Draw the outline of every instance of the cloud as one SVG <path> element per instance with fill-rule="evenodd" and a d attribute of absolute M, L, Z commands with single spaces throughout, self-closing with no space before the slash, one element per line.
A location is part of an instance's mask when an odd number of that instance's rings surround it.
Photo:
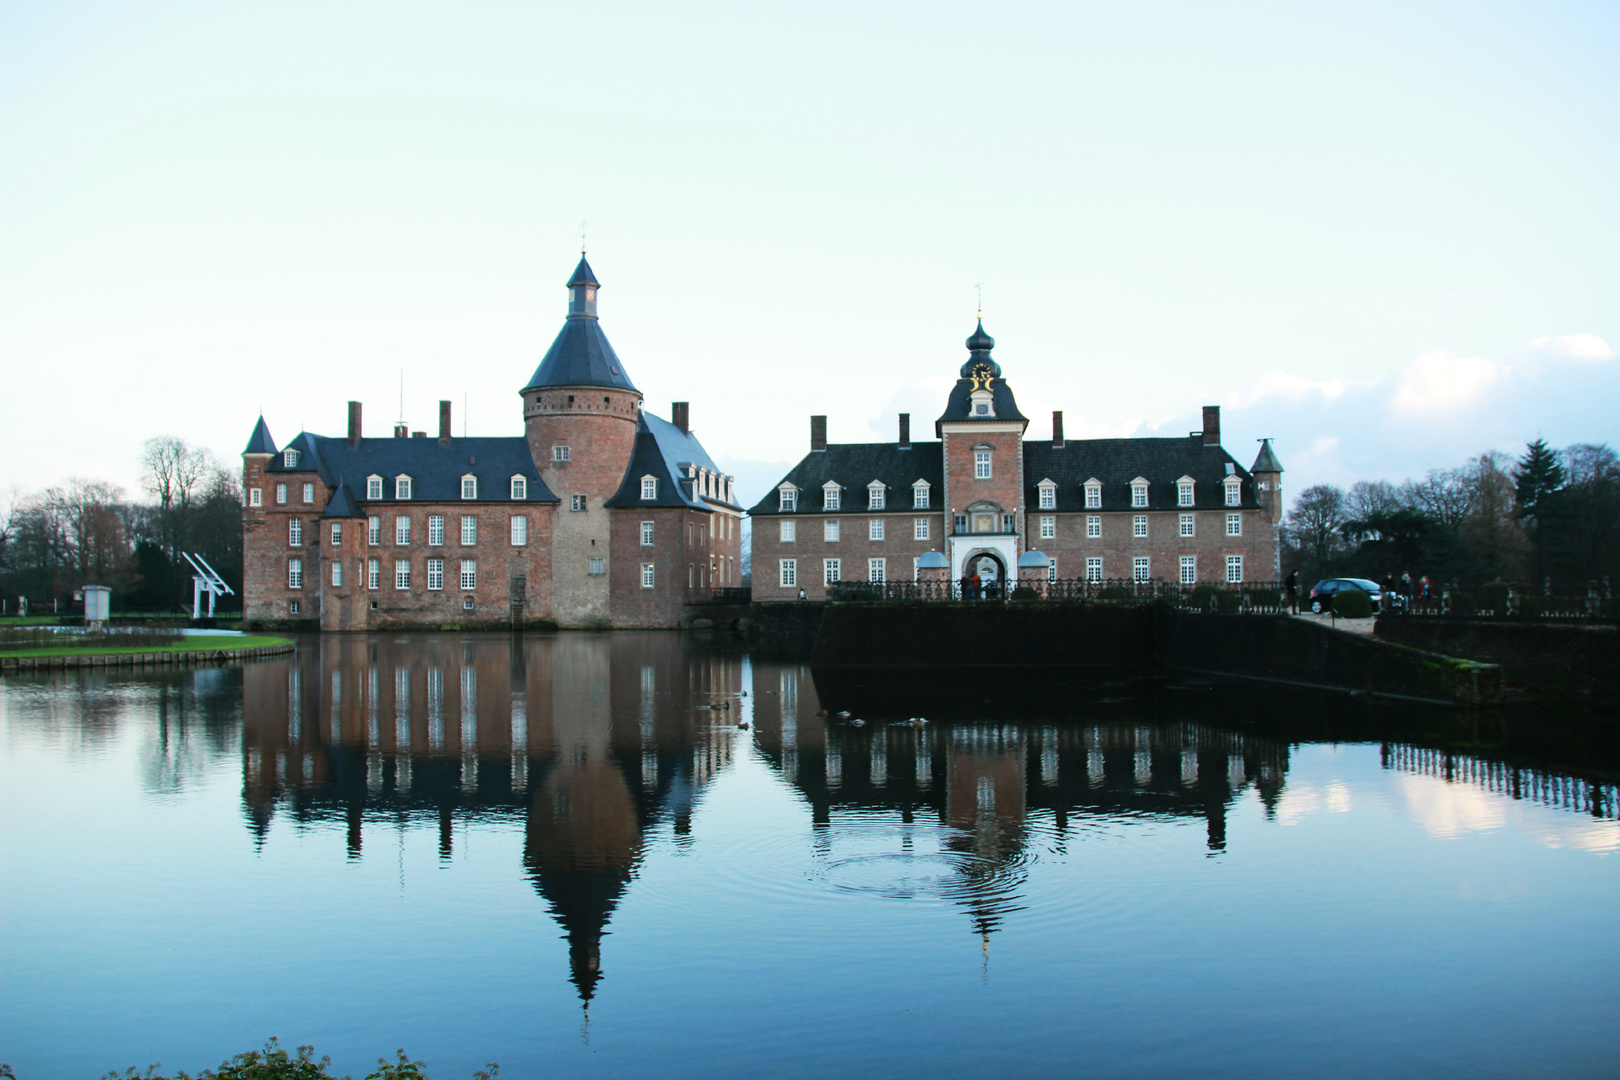
<path fill-rule="evenodd" d="M 1536 338 L 1527 343 L 1520 351 L 1521 355 L 1539 355 L 1554 359 L 1575 362 L 1601 362 L 1614 359 L 1617 352 L 1596 334 L 1583 332 L 1571 335 Z"/>
<path fill-rule="evenodd" d="M 1459 356 L 1444 352 L 1425 353 L 1399 373 L 1397 385 L 1391 403 L 1395 408 L 1411 413 L 1428 413 L 1454 409 L 1477 399 L 1496 382 L 1501 372 L 1499 365 L 1479 357 Z"/>

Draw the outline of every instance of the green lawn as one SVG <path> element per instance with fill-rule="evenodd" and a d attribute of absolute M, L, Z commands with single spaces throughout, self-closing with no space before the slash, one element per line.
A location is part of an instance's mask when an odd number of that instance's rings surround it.
<path fill-rule="evenodd" d="M 112 646 L 77 648 L 69 646 L 8 651 L 0 651 L 0 657 L 38 657 L 80 655 L 121 655 L 125 654 L 223 650 L 227 652 L 290 644 L 290 639 L 267 636 L 245 636 L 241 637 L 207 637 L 195 638 L 169 645 L 153 645 L 128 647 Z"/>

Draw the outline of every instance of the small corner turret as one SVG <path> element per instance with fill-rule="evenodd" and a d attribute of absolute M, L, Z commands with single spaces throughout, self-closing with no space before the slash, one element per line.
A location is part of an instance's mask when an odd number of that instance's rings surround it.
<path fill-rule="evenodd" d="M 597 292 L 600 287 L 582 249 L 580 260 L 566 287 L 570 290 L 568 318 L 597 318 Z"/>

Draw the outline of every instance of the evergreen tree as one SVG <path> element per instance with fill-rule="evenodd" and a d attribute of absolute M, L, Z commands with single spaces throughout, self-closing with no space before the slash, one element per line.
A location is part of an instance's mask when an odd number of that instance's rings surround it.
<path fill-rule="evenodd" d="M 1527 452 L 1518 462 L 1513 474 L 1520 516 L 1534 518 L 1544 497 L 1562 487 L 1566 479 L 1566 473 L 1558 453 L 1547 445 L 1543 439 L 1539 438 L 1527 446 Z"/>

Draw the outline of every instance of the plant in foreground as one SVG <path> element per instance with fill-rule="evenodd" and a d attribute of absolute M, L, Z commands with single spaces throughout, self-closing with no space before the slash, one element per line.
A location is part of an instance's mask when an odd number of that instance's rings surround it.
<path fill-rule="evenodd" d="M 171 1078 L 158 1074 L 159 1065 L 153 1064 L 142 1074 L 132 1067 L 124 1073 L 109 1072 L 102 1080 L 352 1080 L 348 1077 L 335 1077 L 328 1070 L 330 1058 L 325 1056 L 318 1061 L 313 1058 L 313 1046 L 299 1046 L 295 1055 L 289 1054 L 273 1036 L 261 1051 L 254 1050 L 237 1055 L 214 1070 L 206 1070 L 194 1077 L 181 1070 Z M 365 1080 L 429 1080 L 422 1061 L 412 1061 L 402 1047 L 397 1052 L 397 1061 L 392 1063 L 379 1057 L 377 1070 L 368 1074 Z M 486 1069 L 474 1072 L 474 1080 L 492 1080 L 498 1073 L 498 1063 L 490 1062 Z M 0 1080 L 16 1080 L 7 1066 L 0 1066 Z"/>

